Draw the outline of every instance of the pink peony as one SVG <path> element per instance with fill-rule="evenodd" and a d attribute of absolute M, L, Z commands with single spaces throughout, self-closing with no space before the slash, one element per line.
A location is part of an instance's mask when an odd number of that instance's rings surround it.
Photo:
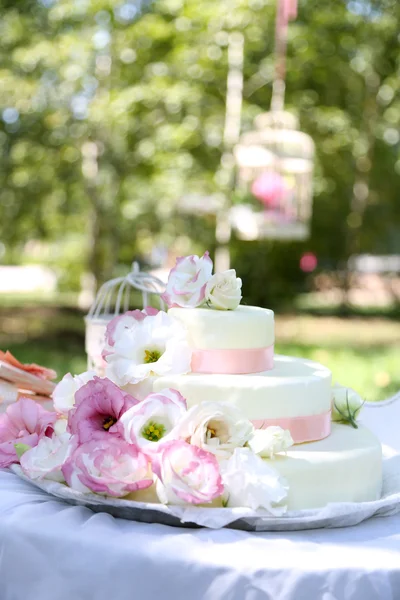
<path fill-rule="evenodd" d="M 130 328 L 137 322 L 143 321 L 146 316 L 154 316 L 160 312 L 156 309 L 151 307 L 147 307 L 142 310 L 138 309 L 124 313 L 113 318 L 109 323 L 106 330 L 105 338 L 107 346 L 113 347 L 115 343 L 117 330 L 119 331 Z M 108 355 L 107 348 L 104 354 Z"/>
<path fill-rule="evenodd" d="M 150 465 L 147 458 L 139 450 L 136 446 L 130 445 L 120 439 L 110 437 L 106 440 L 102 439 L 84 443 L 77 448 L 62 467 L 62 471 L 66 481 L 71 488 L 84 493 L 92 492 L 117 497 L 124 496 L 131 492 L 150 487 L 153 481 Z"/>
<path fill-rule="evenodd" d="M 213 263 L 209 256 L 209 252 L 207 252 L 200 258 L 196 255 L 177 258 L 176 265 L 170 272 L 166 289 L 162 297 L 169 307 L 175 306 L 182 307 L 197 307 L 204 303 L 206 285 L 212 275 Z"/>
<path fill-rule="evenodd" d="M 45 436 L 51 436 L 54 430 L 54 424 L 56 420 L 56 413 L 47 411 L 32 399 L 22 398 L 16 403 L 9 406 L 5 414 L 0 415 L 0 468 L 4 468 L 19 461 L 15 448 L 15 444 L 23 444 L 32 447 L 36 446 L 41 438 Z"/>
<path fill-rule="evenodd" d="M 161 448 L 153 463 L 153 470 L 159 479 L 157 490 L 160 499 L 163 503 L 180 504 L 199 504 L 208 503 L 222 495 L 224 490 L 217 460 L 213 454 L 182 441 L 171 441 Z"/>
<path fill-rule="evenodd" d="M 71 433 L 77 435 L 80 444 L 94 440 L 99 440 L 103 439 L 110 440 L 111 437 L 121 437 L 118 422 L 121 416 L 130 408 L 139 402 L 136 399 L 124 392 L 114 384 L 107 378 L 103 379 L 96 377 L 79 389 L 75 396 L 75 408 L 68 413 L 68 428 Z"/>

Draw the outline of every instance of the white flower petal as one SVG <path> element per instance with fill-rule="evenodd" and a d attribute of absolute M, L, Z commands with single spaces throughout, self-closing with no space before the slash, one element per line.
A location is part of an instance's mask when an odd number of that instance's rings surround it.
<path fill-rule="evenodd" d="M 52 394 L 53 403 L 56 411 L 57 412 L 66 416 L 70 410 L 75 406 L 75 395 L 78 390 L 95 377 L 96 373 L 93 371 L 88 371 L 79 375 L 73 376 L 69 373 L 63 377 L 63 378 L 57 385 Z"/>
<path fill-rule="evenodd" d="M 251 438 L 248 443 L 248 445 L 254 453 L 258 454 L 262 457 L 267 458 L 272 458 L 277 453 L 284 452 L 294 444 L 293 440 L 289 431 L 277 426 L 271 426 L 267 428 L 255 430 Z"/>
<path fill-rule="evenodd" d="M 193 445 L 197 446 L 214 454 L 219 458 L 226 458 L 231 455 L 235 448 L 244 446 L 253 434 L 254 428 L 250 421 L 244 418 L 237 408 L 228 403 L 207 402 L 203 402 L 194 406 L 187 412 L 177 426 L 176 431 L 177 435 L 182 439 L 187 440 Z"/>
<path fill-rule="evenodd" d="M 220 469 L 224 486 L 224 498 L 228 507 L 246 507 L 256 510 L 261 508 L 276 516 L 280 516 L 286 512 L 286 507 L 288 487 L 285 481 L 279 473 L 248 448 L 237 448 L 229 460 L 220 463 Z"/>
<path fill-rule="evenodd" d="M 115 345 L 110 348 L 106 357 L 107 364 L 106 375 L 115 383 L 120 386 L 125 386 L 129 384 L 135 384 L 154 374 L 158 376 L 172 374 L 182 374 L 190 371 L 191 357 L 191 351 L 187 339 L 187 332 L 183 325 L 162 311 L 161 311 L 155 315 L 149 315 L 141 321 L 135 321 L 134 329 L 125 328 L 116 330 L 114 335 Z M 158 352 L 161 356 L 155 362 L 145 363 L 146 352 Z"/>
<path fill-rule="evenodd" d="M 65 481 L 61 472 L 62 466 L 68 457 L 72 449 L 71 436 L 68 432 L 60 435 L 53 435 L 52 438 L 44 437 L 39 441 L 38 445 L 32 448 L 23 454 L 21 458 L 21 466 L 25 474 L 32 479 L 49 479 L 60 482 Z"/>

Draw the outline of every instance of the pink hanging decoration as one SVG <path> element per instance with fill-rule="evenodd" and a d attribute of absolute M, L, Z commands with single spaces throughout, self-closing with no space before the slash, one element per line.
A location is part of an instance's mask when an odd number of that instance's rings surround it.
<path fill-rule="evenodd" d="M 263 203 L 266 209 L 278 209 L 287 192 L 287 190 L 284 179 L 279 173 L 273 172 L 265 172 L 258 177 L 252 184 L 251 191 L 254 196 Z"/>
<path fill-rule="evenodd" d="M 296 19 L 297 15 L 297 0 L 280 0 L 279 8 L 279 12 L 281 16 L 283 21 L 286 25 L 290 21 Z"/>
<path fill-rule="evenodd" d="M 297 16 L 297 0 L 277 0 L 276 28 L 275 41 L 275 51 L 276 57 L 275 76 L 271 106 L 272 110 L 283 110 L 284 104 L 284 93 L 285 87 L 286 65 L 287 31 L 289 21 L 294 20 Z"/>

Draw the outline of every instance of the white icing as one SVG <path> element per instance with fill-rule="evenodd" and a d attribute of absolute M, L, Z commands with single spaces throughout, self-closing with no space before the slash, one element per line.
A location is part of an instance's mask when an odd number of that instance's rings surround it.
<path fill-rule="evenodd" d="M 326 413 L 330 410 L 331 402 L 331 372 L 325 367 L 316 362 L 292 357 L 276 355 L 274 359 L 274 369 L 260 374 L 235 375 L 227 374 L 196 374 L 192 373 L 185 375 L 161 377 L 154 382 L 154 392 L 170 387 L 178 390 L 187 399 L 188 408 L 205 400 L 218 402 L 225 401 L 235 404 L 247 418 L 253 420 L 262 419 L 286 418 Z"/>
<path fill-rule="evenodd" d="M 317 508 L 333 502 L 360 502 L 377 500 L 381 497 L 382 479 L 382 453 L 380 441 L 367 429 L 361 426 L 357 430 L 349 425 L 333 423 L 331 435 L 323 440 L 294 446 L 285 455 L 277 455 L 274 460 L 266 459 L 269 464 L 278 470 L 287 480 L 289 485 L 288 510 L 296 510 Z"/>
<path fill-rule="evenodd" d="M 168 314 L 181 321 L 187 328 L 192 347 L 200 349 L 238 349 L 263 348 L 271 346 L 274 342 L 274 314 L 272 310 L 251 306 L 240 306 L 236 309 L 231 311 L 222 311 L 209 308 L 170 308 Z"/>

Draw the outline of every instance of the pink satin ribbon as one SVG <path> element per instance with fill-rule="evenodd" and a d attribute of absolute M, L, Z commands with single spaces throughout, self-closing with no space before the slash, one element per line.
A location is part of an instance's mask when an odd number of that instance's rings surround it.
<path fill-rule="evenodd" d="M 259 373 L 273 369 L 274 345 L 265 348 L 247 349 L 220 349 L 194 350 L 192 356 L 191 371 L 197 373 L 239 374 Z"/>
<path fill-rule="evenodd" d="M 283 429 L 289 430 L 295 444 L 320 440 L 325 438 L 331 433 L 331 411 L 316 415 L 287 418 L 268 419 L 260 420 L 251 420 L 256 429 L 265 429 L 270 426 L 279 426 Z"/>

